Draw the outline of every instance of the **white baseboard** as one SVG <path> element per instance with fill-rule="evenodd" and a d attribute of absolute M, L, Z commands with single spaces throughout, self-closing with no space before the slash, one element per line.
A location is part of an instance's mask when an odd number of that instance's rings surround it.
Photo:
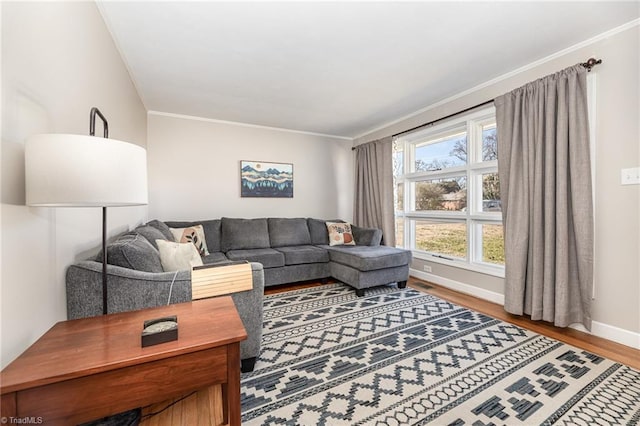
<path fill-rule="evenodd" d="M 640 333 L 636 333 L 631 331 L 596 321 L 592 321 L 592 328 L 590 332 L 581 324 L 574 324 L 570 325 L 570 328 L 610 340 L 636 349 L 640 349 Z"/>
<path fill-rule="evenodd" d="M 419 271 L 414 269 L 410 269 L 410 275 L 442 286 L 447 288 L 504 306 L 504 295 L 436 275 Z M 633 332 L 628 330 L 599 322 L 593 321 L 591 332 L 587 331 L 581 324 L 571 324 L 571 328 L 616 342 L 630 347 L 636 349 L 640 349 L 640 333 Z"/>
<path fill-rule="evenodd" d="M 504 295 L 477 287 L 475 286 L 463 283 L 436 275 L 420 271 L 414 269 L 410 269 L 410 275 L 442 286 L 462 293 L 471 295 L 504 306 Z"/>

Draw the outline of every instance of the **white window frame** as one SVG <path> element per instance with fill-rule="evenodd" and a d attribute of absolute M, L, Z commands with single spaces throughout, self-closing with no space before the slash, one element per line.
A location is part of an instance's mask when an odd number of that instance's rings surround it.
<path fill-rule="evenodd" d="M 482 193 L 482 175 L 488 173 L 497 173 L 497 160 L 482 161 L 482 126 L 495 122 L 495 108 L 491 106 L 474 112 L 458 116 L 429 128 L 398 137 L 395 142 L 401 145 L 403 152 L 403 174 L 396 177 L 396 184 L 402 184 L 404 197 L 402 210 L 396 210 L 396 220 L 402 220 L 404 232 L 402 248 L 411 250 L 416 258 L 504 278 L 504 266 L 482 261 L 482 224 L 502 224 L 502 212 L 482 212 L 483 204 L 482 195 L 479 200 L 477 195 Z M 426 140 L 466 127 L 467 137 L 467 165 L 432 171 L 411 171 L 415 162 L 414 147 Z M 465 223 L 467 231 L 467 255 L 465 259 L 443 257 L 436 253 L 432 253 L 415 248 L 415 220 L 428 220 L 440 222 L 448 222 Z M 415 195 L 411 189 L 412 183 L 428 180 L 455 177 L 466 176 L 467 186 L 467 211 L 414 211 Z"/>

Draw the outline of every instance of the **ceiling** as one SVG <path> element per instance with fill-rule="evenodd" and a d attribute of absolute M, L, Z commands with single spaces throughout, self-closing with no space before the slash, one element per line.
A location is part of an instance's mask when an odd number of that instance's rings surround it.
<path fill-rule="evenodd" d="M 107 1 L 97 3 L 148 110 L 347 137 L 356 137 L 409 114 L 640 17 L 640 2 L 348 2 L 214 2 L 154 1 L 136 2 Z"/>

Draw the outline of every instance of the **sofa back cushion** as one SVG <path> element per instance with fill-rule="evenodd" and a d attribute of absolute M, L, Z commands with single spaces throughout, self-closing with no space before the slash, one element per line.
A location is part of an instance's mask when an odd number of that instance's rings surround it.
<path fill-rule="evenodd" d="M 329 220 L 325 220 L 310 218 L 308 218 L 307 221 L 311 239 L 311 244 L 316 245 L 329 245 L 329 240 L 328 231 L 327 227 L 326 222 L 338 222 L 343 223 L 345 222 L 339 219 Z"/>
<path fill-rule="evenodd" d="M 112 242 L 107 245 L 107 262 L 109 264 L 136 270 L 141 271 L 158 273 L 163 271 L 159 253 L 147 240 L 146 238 L 136 232 L 129 232 L 122 235 Z M 96 259 L 99 262 L 103 261 L 101 252 Z"/>
<path fill-rule="evenodd" d="M 157 228 L 149 225 L 139 226 L 139 227 L 135 228 L 135 232 L 141 234 L 155 248 L 158 249 L 158 244 L 157 246 L 156 240 L 168 240 L 164 233 Z"/>
<path fill-rule="evenodd" d="M 267 218 L 252 219 L 225 218 L 224 216 L 221 220 L 221 251 L 226 252 L 230 250 L 256 249 L 261 248 L 270 248 L 270 243 Z"/>
<path fill-rule="evenodd" d="M 306 218 L 268 218 L 268 228 L 271 247 L 296 246 L 311 244 L 311 238 Z"/>
<path fill-rule="evenodd" d="M 209 253 L 217 252 L 221 251 L 221 220 L 217 219 L 213 220 L 191 221 L 171 221 L 165 222 L 168 228 L 185 228 L 198 225 L 202 225 L 204 231 L 207 249 Z"/>

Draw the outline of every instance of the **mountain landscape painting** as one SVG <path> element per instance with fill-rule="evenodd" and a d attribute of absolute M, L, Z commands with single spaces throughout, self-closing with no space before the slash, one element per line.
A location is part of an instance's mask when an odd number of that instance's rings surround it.
<path fill-rule="evenodd" d="M 270 197 L 293 198 L 293 164 L 250 161 L 243 161 L 241 163 L 241 197 Z"/>

